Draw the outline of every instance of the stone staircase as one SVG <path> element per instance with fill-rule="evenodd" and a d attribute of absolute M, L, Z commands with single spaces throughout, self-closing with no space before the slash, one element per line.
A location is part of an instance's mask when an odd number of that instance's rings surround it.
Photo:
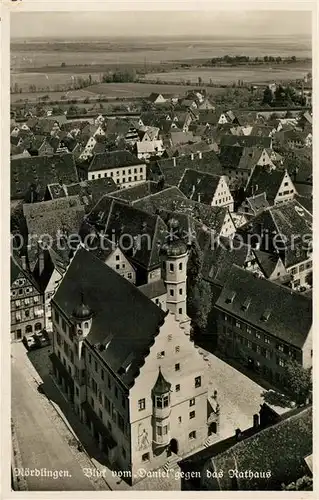
<path fill-rule="evenodd" d="M 167 462 L 163 465 L 162 469 L 166 472 L 171 469 L 173 470 L 177 470 L 179 468 L 178 463 L 178 462 L 182 458 L 177 455 L 173 454 Z"/>

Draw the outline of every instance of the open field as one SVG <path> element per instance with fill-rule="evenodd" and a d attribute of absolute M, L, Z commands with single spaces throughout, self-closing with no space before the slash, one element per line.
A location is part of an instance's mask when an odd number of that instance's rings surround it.
<path fill-rule="evenodd" d="M 180 38 L 176 37 L 147 38 L 143 37 L 113 39 L 106 36 L 104 40 L 80 40 L 59 41 L 55 40 L 11 42 L 11 65 L 13 69 L 26 67 L 59 66 L 63 63 L 67 65 L 96 64 L 111 64 L 144 63 L 145 59 L 150 63 L 195 59 L 209 59 L 213 57 L 220 57 L 226 55 L 239 55 L 244 54 L 252 57 L 268 55 L 286 57 L 294 55 L 298 58 L 311 57 L 311 37 L 263 37 L 251 39 L 222 37 L 221 36 Z"/>
<path fill-rule="evenodd" d="M 311 63 L 308 64 L 304 64 L 299 67 L 290 67 L 290 65 L 278 67 L 275 66 L 270 68 L 262 66 L 254 67 L 231 67 L 227 68 L 215 67 L 210 69 L 196 68 L 188 70 L 181 70 L 164 73 L 155 73 L 146 75 L 145 79 L 168 81 L 172 82 L 189 81 L 197 84 L 199 76 L 203 83 L 209 83 L 211 78 L 213 83 L 227 84 L 241 80 L 247 83 L 264 83 L 274 81 L 285 81 L 303 78 L 311 69 Z"/>
<path fill-rule="evenodd" d="M 14 94 L 11 95 L 11 104 L 22 102 L 27 99 L 30 102 L 37 102 L 41 96 L 48 95 L 51 101 L 59 101 L 63 97 L 69 100 L 74 99 L 85 99 L 86 97 L 93 98 L 98 98 L 99 96 L 116 99 L 127 98 L 147 97 L 153 92 L 158 92 L 166 94 L 178 94 L 183 95 L 185 91 L 191 89 L 191 86 L 183 85 L 171 85 L 140 83 L 100 83 L 81 90 L 73 90 L 66 92 L 51 92 L 47 91 L 30 93 L 31 92 L 26 92 Z M 210 88 L 209 93 L 214 95 L 225 90 L 221 88 Z"/>

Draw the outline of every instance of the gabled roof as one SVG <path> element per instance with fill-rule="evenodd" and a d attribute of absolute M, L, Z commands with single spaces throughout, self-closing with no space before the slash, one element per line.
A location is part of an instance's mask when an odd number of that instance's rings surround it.
<path fill-rule="evenodd" d="M 250 252 L 249 246 L 245 244 L 238 246 L 231 244 L 230 240 L 224 237 L 220 237 L 221 245 L 215 245 L 215 247 L 210 245 L 205 250 L 203 258 L 202 274 L 205 280 L 220 286 L 223 286 L 233 264 L 243 267 Z"/>
<path fill-rule="evenodd" d="M 144 211 L 155 215 L 159 213 L 159 210 L 164 209 L 171 205 L 171 203 L 178 198 L 186 198 L 183 194 L 177 187 L 173 186 L 174 187 L 168 187 L 160 191 L 143 197 L 133 202 L 134 207 Z"/>
<path fill-rule="evenodd" d="M 30 245 L 28 248 L 28 256 L 31 269 L 33 269 L 37 256 L 38 250 L 37 239 L 44 238 L 44 243 L 49 243 L 44 235 L 50 235 L 54 243 L 59 239 L 60 232 L 69 235 L 77 235 L 85 214 L 83 206 L 78 196 L 70 197 L 23 205 L 23 211 L 26 221 L 28 234 L 32 236 Z M 75 245 L 73 240 L 72 245 Z"/>
<path fill-rule="evenodd" d="M 21 276 L 26 279 L 29 283 L 35 287 L 37 291 L 40 291 L 37 283 L 32 275 L 29 271 L 22 268 L 22 264 L 20 258 L 16 255 L 11 255 L 10 262 L 10 283 L 11 285 L 17 280 L 19 276 Z"/>
<path fill-rule="evenodd" d="M 128 151 L 124 150 L 114 151 L 94 155 L 89 167 L 89 171 L 92 172 L 100 170 L 104 170 L 123 167 L 140 165 L 144 164 L 143 160 L 140 160 Z"/>
<path fill-rule="evenodd" d="M 85 341 L 91 348 L 95 348 L 98 355 L 126 387 L 132 386 L 159 331 L 160 326 L 164 323 L 165 313 L 127 280 L 119 275 L 108 266 L 89 252 L 81 248 L 76 253 L 53 299 L 53 303 L 70 319 L 72 312 L 78 303 L 80 291 L 83 292 L 85 302 L 93 312 L 92 327 Z"/>
<path fill-rule="evenodd" d="M 187 198 L 195 200 L 205 204 L 211 204 L 221 177 L 221 176 L 211 174 L 198 171 L 191 169 L 186 169 L 180 181 L 178 186 L 180 190 Z"/>
<path fill-rule="evenodd" d="M 148 213 L 131 206 L 105 196 L 97 204 L 93 209 L 88 216 L 88 222 L 100 230 L 104 229 L 107 237 L 112 237 L 112 241 L 119 241 L 122 234 L 127 234 L 129 239 L 123 241 L 123 252 L 134 264 L 134 262 L 146 269 L 154 268 L 160 265 L 160 248 L 165 238 L 167 232 L 167 228 L 163 221 L 157 216 Z M 124 246 L 129 246 L 129 250 L 125 250 Z M 133 245 L 128 245 L 133 239 Z"/>
<path fill-rule="evenodd" d="M 307 259 L 308 249 L 306 244 L 312 242 L 312 215 L 294 199 L 268 208 L 264 210 L 249 221 L 249 222 L 237 229 L 238 234 L 247 234 L 258 235 L 263 234 L 260 248 L 263 250 L 265 245 L 268 247 L 268 251 L 275 251 L 272 244 L 274 235 L 281 235 L 286 243 L 285 247 L 275 240 L 280 255 L 286 268 L 303 261 Z"/>
<path fill-rule="evenodd" d="M 302 348 L 306 340 L 312 324 L 312 302 L 306 297 L 294 292 L 288 288 L 274 283 L 266 279 L 256 277 L 253 273 L 244 270 L 233 264 L 220 295 L 216 303 L 216 307 L 237 317 L 257 328 L 262 330 L 281 340 L 298 348 Z M 243 304 L 249 301 L 249 307 L 244 309 Z M 267 319 L 264 318 L 267 309 Z"/>
<path fill-rule="evenodd" d="M 55 269 L 62 276 L 66 269 L 68 264 L 68 260 L 57 254 L 52 248 L 44 249 L 43 250 L 44 268 L 40 274 L 39 263 L 38 259 L 33 272 L 33 275 L 38 284 L 41 291 L 44 293 L 49 282 Z"/>
<path fill-rule="evenodd" d="M 219 158 L 221 165 L 226 168 L 241 169 L 250 170 L 256 165 L 260 158 L 264 148 L 254 147 L 230 146 L 222 146 L 220 151 Z"/>
<path fill-rule="evenodd" d="M 186 198 L 178 198 L 168 203 L 168 201 L 163 212 L 168 211 L 184 214 L 192 217 L 196 221 L 202 225 L 214 231 L 215 235 L 218 236 L 221 232 L 226 217 L 229 212 L 228 208 L 224 207 L 206 205 Z M 159 213 L 162 217 L 162 212 Z"/>
<path fill-rule="evenodd" d="M 269 207 L 269 204 L 266 197 L 266 194 L 267 193 L 263 192 L 255 196 L 247 197 L 246 201 L 247 201 L 249 205 L 255 214 L 262 210 Z"/>
<path fill-rule="evenodd" d="M 182 156 L 175 159 L 176 166 L 174 164 L 174 160 L 170 159 L 166 160 L 159 160 L 158 163 L 160 169 L 165 179 L 166 184 L 177 186 L 184 172 L 187 168 L 217 175 L 223 175 L 223 170 L 218 157 L 214 151 L 210 151 L 204 154 L 203 152 L 201 158 L 197 155 L 189 156 Z"/>
<path fill-rule="evenodd" d="M 263 273 L 266 278 L 269 278 L 275 270 L 279 260 L 281 260 L 279 256 L 278 255 L 274 255 L 270 253 L 255 249 L 252 250 L 256 258 L 258 264 Z"/>
<path fill-rule="evenodd" d="M 255 147 L 255 146 L 263 148 L 270 148 L 272 141 L 270 137 L 260 136 L 251 136 L 253 135 L 245 136 L 246 135 L 240 136 L 228 135 L 224 135 L 221 139 L 221 147 L 226 146 L 232 146 L 251 147 Z"/>
<path fill-rule="evenodd" d="M 125 188 L 109 193 L 109 197 L 115 198 L 123 202 L 127 202 L 128 203 L 133 204 L 141 199 L 154 194 L 159 191 L 158 183 L 153 181 L 147 181 L 140 184 L 127 188 Z"/>
<path fill-rule="evenodd" d="M 43 199 L 45 191 L 47 185 L 52 183 L 67 184 L 78 181 L 78 177 L 77 172 L 72 154 L 60 154 L 51 156 L 36 156 L 28 158 L 11 159 L 11 190 L 10 194 L 12 199 L 25 199 L 31 186 L 34 185 L 37 195 L 37 202 Z"/>
<path fill-rule="evenodd" d="M 305 460 L 313 451 L 312 408 L 308 407 L 291 411 L 276 424 L 258 430 L 251 428 L 243 431 L 243 439 L 239 441 L 234 436 L 214 444 L 186 458 L 180 463 L 183 471 L 198 471 L 202 474 L 205 473 L 203 468 L 216 472 L 223 471 L 223 476 L 218 479 L 219 489 L 228 491 L 236 489 L 245 491 L 249 490 L 258 492 L 267 490 L 280 491 L 282 483 L 289 484 L 297 479 L 310 474 Z M 271 471 L 270 477 L 259 475 L 251 478 L 238 476 L 232 480 L 227 472 L 231 470 L 246 471 Z M 205 481 L 207 487 L 209 482 Z"/>
<path fill-rule="evenodd" d="M 200 142 L 202 138 L 194 136 L 192 132 L 185 132 L 178 130 L 171 129 L 170 135 L 171 137 L 171 142 L 172 146 L 176 146 L 182 144 L 187 144 L 191 142 L 193 143 Z"/>
<path fill-rule="evenodd" d="M 285 176 L 287 172 L 283 170 L 274 169 L 270 171 L 265 168 L 264 165 L 256 165 L 246 187 L 246 193 L 249 195 L 255 196 L 259 194 L 266 193 L 267 200 L 272 205 L 277 195 L 282 183 Z"/>

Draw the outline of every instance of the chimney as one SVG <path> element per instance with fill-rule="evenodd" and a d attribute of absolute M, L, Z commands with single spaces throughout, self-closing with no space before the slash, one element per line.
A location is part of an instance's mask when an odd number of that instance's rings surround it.
<path fill-rule="evenodd" d="M 21 257 L 21 259 L 22 269 L 25 270 L 27 269 L 26 261 L 26 257 L 25 255 Z"/>
<path fill-rule="evenodd" d="M 253 428 L 256 429 L 259 427 L 259 416 L 258 414 L 254 414 L 253 417 Z"/>
<path fill-rule="evenodd" d="M 241 429 L 237 428 L 235 431 L 235 436 L 237 441 L 239 441 L 241 438 L 241 433 L 242 435 Z"/>

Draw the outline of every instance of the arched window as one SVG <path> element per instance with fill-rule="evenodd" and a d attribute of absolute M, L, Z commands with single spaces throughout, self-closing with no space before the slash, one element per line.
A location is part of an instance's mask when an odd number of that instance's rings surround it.
<path fill-rule="evenodd" d="M 42 325 L 39 321 L 39 323 L 36 323 L 35 326 L 35 331 L 38 331 L 42 329 Z"/>
<path fill-rule="evenodd" d="M 25 329 L 25 333 L 28 334 L 28 333 L 32 333 L 33 329 L 32 330 L 32 325 L 27 325 Z"/>
<path fill-rule="evenodd" d="M 89 327 L 89 323 L 87 322 L 84 323 L 84 328 L 88 329 L 87 328 Z"/>

